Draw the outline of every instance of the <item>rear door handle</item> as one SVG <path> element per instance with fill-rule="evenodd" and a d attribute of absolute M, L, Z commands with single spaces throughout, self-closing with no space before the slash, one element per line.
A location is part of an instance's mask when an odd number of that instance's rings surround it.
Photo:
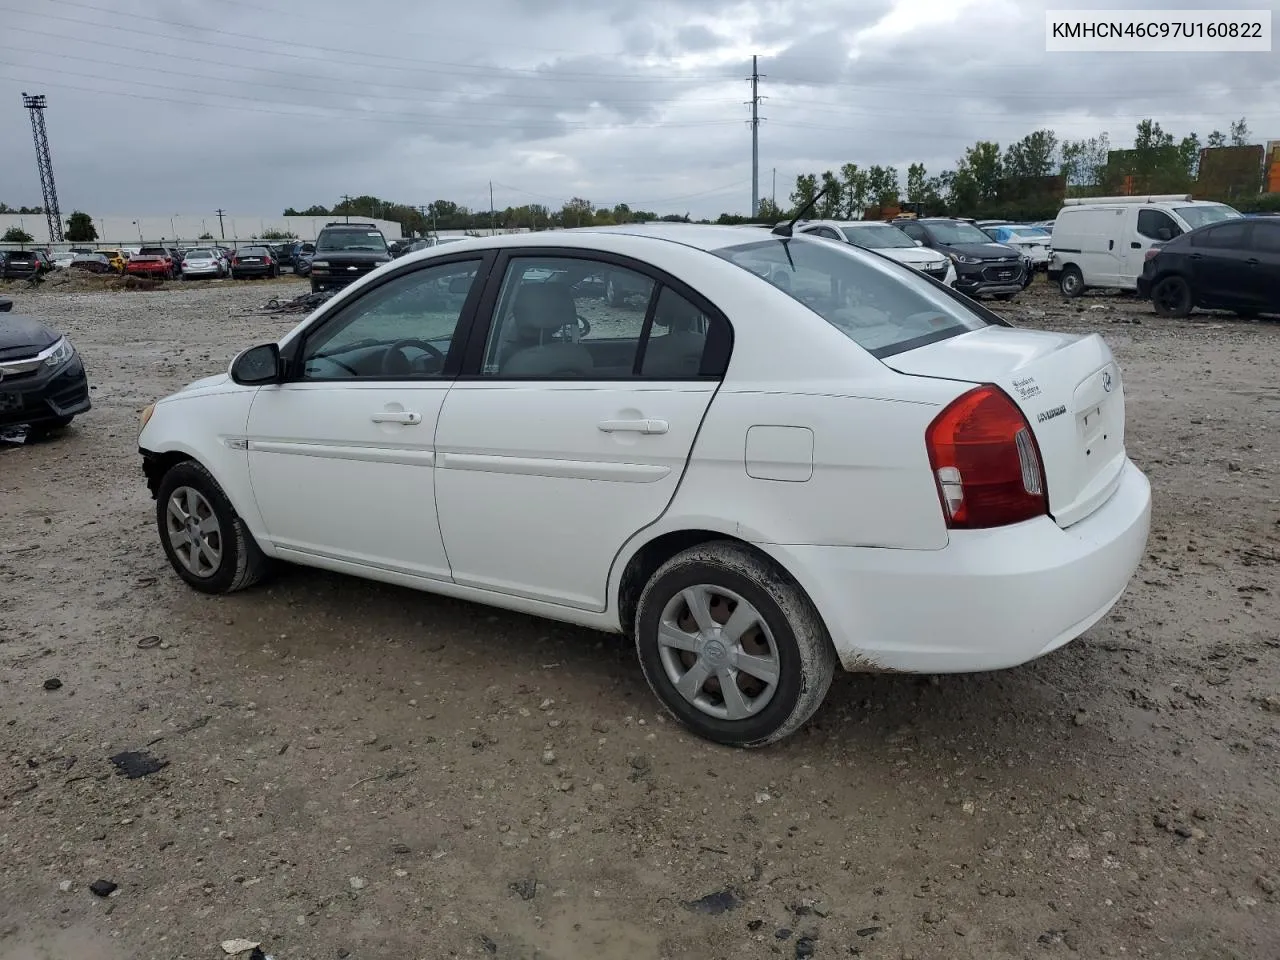
<path fill-rule="evenodd" d="M 598 423 L 598 428 L 604 433 L 633 432 L 647 435 L 664 434 L 668 432 L 669 426 L 667 421 L 654 419 L 640 419 L 636 420 L 605 420 Z"/>
<path fill-rule="evenodd" d="M 414 412 L 382 412 L 372 415 L 371 420 L 375 423 L 395 423 L 409 425 L 416 425 L 422 423 L 422 415 Z"/>

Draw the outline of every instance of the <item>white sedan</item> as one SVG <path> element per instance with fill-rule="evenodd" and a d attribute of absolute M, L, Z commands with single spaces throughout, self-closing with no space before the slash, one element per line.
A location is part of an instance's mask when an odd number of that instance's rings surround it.
<path fill-rule="evenodd" d="M 922 242 L 914 240 L 899 228 L 890 223 L 873 221 L 839 221 L 820 220 L 807 222 L 798 228 L 798 232 L 853 244 L 876 252 L 896 261 L 915 268 L 948 286 L 953 286 L 957 278 L 955 266 L 947 256 L 937 251 L 923 246 Z"/>
<path fill-rule="evenodd" d="M 281 339 L 242 351 L 226 373 L 198 381 L 146 409 L 139 442 L 163 548 L 176 573 L 197 591 L 222 594 L 254 584 L 274 560 L 309 565 L 633 636 L 643 672 L 666 709 L 700 736 L 750 747 L 784 738 L 817 710 L 837 669 L 961 673 L 1012 667 L 1057 649 L 1090 628 L 1118 601 L 1144 553 L 1150 518 L 1150 484 L 1126 455 L 1122 374 L 1102 338 L 1015 329 L 983 307 L 871 252 L 808 237 L 698 225 L 655 224 L 476 238 L 409 254 L 352 283 Z M 621 273 L 644 294 L 609 303 L 603 278 Z"/>

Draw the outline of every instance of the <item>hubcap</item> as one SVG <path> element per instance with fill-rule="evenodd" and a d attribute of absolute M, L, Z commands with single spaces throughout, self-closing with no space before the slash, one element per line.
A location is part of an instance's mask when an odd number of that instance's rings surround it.
<path fill-rule="evenodd" d="M 774 695 L 780 675 L 780 663 L 776 643 L 762 615 L 743 597 L 721 586 L 697 585 L 684 589 L 665 605 L 659 625 L 659 653 L 666 675 L 681 696 L 701 712 L 720 720 L 744 720 L 765 709 Z"/>
<path fill-rule="evenodd" d="M 223 542 L 219 521 L 211 505 L 202 493 L 190 487 L 183 486 L 175 489 L 170 495 L 166 510 L 166 531 L 171 546 L 180 563 L 193 575 L 203 578 L 213 576 L 221 566 Z"/>

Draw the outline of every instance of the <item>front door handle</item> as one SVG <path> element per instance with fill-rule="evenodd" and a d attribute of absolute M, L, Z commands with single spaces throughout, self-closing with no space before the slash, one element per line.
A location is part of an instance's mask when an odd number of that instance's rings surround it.
<path fill-rule="evenodd" d="M 604 433 L 632 432 L 648 435 L 664 434 L 668 432 L 669 426 L 668 421 L 653 419 L 640 419 L 636 420 L 605 420 L 598 423 L 598 428 Z"/>
<path fill-rule="evenodd" d="M 375 423 L 395 423 L 409 425 L 416 425 L 422 423 L 422 415 L 414 412 L 382 412 L 372 415 L 371 420 Z"/>
<path fill-rule="evenodd" d="M 1140 242 L 1131 242 L 1130 246 L 1134 249 L 1140 249 L 1142 245 Z"/>

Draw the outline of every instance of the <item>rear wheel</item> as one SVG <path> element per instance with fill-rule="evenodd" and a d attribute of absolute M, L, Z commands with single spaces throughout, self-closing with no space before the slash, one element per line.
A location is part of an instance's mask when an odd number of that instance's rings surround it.
<path fill-rule="evenodd" d="M 1064 296 L 1071 298 L 1080 296 L 1086 290 L 1081 271 L 1076 266 L 1068 266 L 1063 269 L 1059 279 L 1060 289 Z"/>
<path fill-rule="evenodd" d="M 224 594 L 247 588 L 262 578 L 268 570 L 268 561 L 215 479 L 200 463 L 188 460 L 175 465 L 163 477 L 157 491 L 157 524 L 164 551 L 175 571 L 190 586 L 203 593 Z"/>
<path fill-rule="evenodd" d="M 837 658 L 824 624 L 804 591 L 773 562 L 736 543 L 724 541 L 700 545 L 674 556 L 651 577 L 639 600 L 635 623 L 637 652 L 647 682 L 670 713 L 697 735 L 728 746 L 754 747 L 781 740 L 801 727 L 819 707 L 833 679 Z"/>
<path fill-rule="evenodd" d="M 1181 276 L 1170 276 L 1159 281 L 1152 290 L 1152 302 L 1156 313 L 1161 316 L 1175 318 L 1185 317 L 1191 312 L 1194 302 L 1192 290 L 1188 282 Z"/>

